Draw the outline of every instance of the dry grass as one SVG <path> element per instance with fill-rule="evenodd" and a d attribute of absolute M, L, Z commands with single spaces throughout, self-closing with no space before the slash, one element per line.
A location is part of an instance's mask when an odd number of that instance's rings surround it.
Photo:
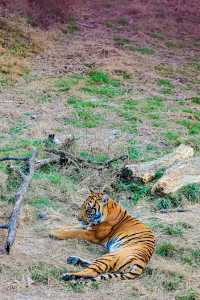
<path fill-rule="evenodd" d="M 195 146 L 196 153 L 200 152 L 199 133 L 193 135 L 177 121 L 191 119 L 197 123 L 199 119 L 199 103 L 191 100 L 199 94 L 199 65 L 195 41 L 185 28 L 185 42 L 180 46 L 172 29 L 175 21 L 174 16 L 167 33 L 164 27 L 162 32 L 157 32 L 159 20 L 153 13 L 153 5 L 144 7 L 141 3 L 134 12 L 134 4 L 130 4 L 130 10 L 123 6 L 123 13 L 128 17 L 124 19 L 117 16 L 113 22 L 114 26 L 106 29 L 105 21 L 112 20 L 110 13 L 118 3 L 105 3 L 105 7 L 100 11 L 105 16 L 100 20 L 101 14 L 95 18 L 97 25 L 89 29 L 83 25 L 93 26 L 83 18 L 95 15 L 94 7 L 88 2 L 79 10 L 80 20 L 78 19 L 79 31 L 65 35 L 60 29 L 62 26 L 55 27 L 46 33 L 29 27 L 31 34 L 21 27 L 22 21 L 6 22 L 0 31 L 0 36 L 4 41 L 7 25 L 9 41 L 0 47 L 0 71 L 4 77 L 0 77 L 0 106 L 0 130 L 0 155 L 28 155 L 32 146 L 37 147 L 41 158 L 47 155 L 44 151 L 44 140 L 49 133 L 55 133 L 58 139 L 63 140 L 70 135 L 74 135 L 76 139 L 75 152 L 97 160 L 107 156 L 111 158 L 120 154 L 129 154 L 130 160 L 147 160 L 155 158 L 171 150 L 178 142 L 187 142 Z M 15 245 L 10 256 L 0 257 L 0 299 L 57 299 L 113 299 L 113 293 L 120 299 L 171 300 L 188 292 L 192 288 L 197 294 L 199 290 L 199 269 L 194 263 L 191 250 L 199 248 L 199 204 L 189 206 L 190 212 L 165 214 L 151 211 L 152 203 L 146 201 L 143 193 L 134 205 L 135 194 L 128 191 L 117 191 L 111 186 L 121 163 L 111 171 L 100 172 L 89 169 L 80 169 L 78 173 L 74 168 L 67 169 L 54 167 L 36 172 L 29 190 L 26 196 Z M 91 260 L 105 252 L 98 246 L 75 240 L 61 241 L 53 241 L 48 238 L 49 229 L 66 223 L 75 223 L 78 209 L 83 199 L 87 196 L 89 187 L 100 189 L 106 188 L 117 200 L 133 214 L 146 223 L 152 224 L 159 242 L 168 241 L 177 249 L 172 257 L 154 255 L 144 274 L 133 282 L 103 282 L 98 285 L 86 284 L 66 284 L 59 281 L 59 272 L 74 270 L 74 267 L 65 265 L 67 255 L 79 255 Z M 1 163 L 0 197 L 1 222 L 4 222 L 11 208 L 12 195 L 16 189 L 15 181 L 8 179 L 5 164 Z M 159 227 L 159 223 L 169 226 L 179 222 L 185 222 L 191 225 L 183 230 L 183 236 L 168 234 Z M 88 114 L 80 115 L 79 111 L 88 112 L 92 115 L 100 114 L 104 121 L 97 124 L 92 128 L 88 128 Z M 90 70 L 97 70 L 104 73 L 104 83 L 91 81 Z M 25 55 L 21 56 L 11 50 L 18 40 L 25 42 Z M 117 45 L 113 39 L 117 35 L 131 40 L 131 46 Z M 44 53 L 35 55 L 33 52 L 41 51 L 40 42 L 48 37 L 48 48 L 41 46 Z M 38 212 L 47 212 L 48 220 L 38 219 Z M 70 97 L 77 98 L 74 106 L 69 102 Z M 132 14 L 136 15 L 136 23 L 133 27 Z M 150 54 L 143 48 L 154 49 L 154 53 Z M 114 84 L 119 81 L 120 93 Z M 167 94 L 162 84 L 168 84 Z M 84 87 L 90 87 L 90 93 L 84 91 Z M 146 23 L 142 21 L 144 12 Z M 183 260 L 182 254 L 189 256 Z M 166 44 L 169 38 L 171 44 Z M 138 47 L 144 50 L 138 52 Z M 73 124 L 68 122 L 73 118 Z"/>

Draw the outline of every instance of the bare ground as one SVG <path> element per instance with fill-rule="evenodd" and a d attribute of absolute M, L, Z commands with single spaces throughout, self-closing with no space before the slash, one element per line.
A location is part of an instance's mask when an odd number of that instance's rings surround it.
<path fill-rule="evenodd" d="M 145 146 L 152 144 L 158 149 L 157 155 L 168 151 L 175 145 L 166 141 L 162 133 L 164 129 L 178 132 L 183 140 L 191 144 L 191 137 L 185 128 L 176 123 L 189 113 L 181 111 L 178 101 L 185 100 L 183 107 L 199 111 L 199 106 L 188 100 L 199 93 L 200 73 L 192 66 L 198 59 L 199 49 L 197 16 L 193 20 L 190 15 L 177 26 L 176 15 L 165 17 L 161 27 L 163 7 L 158 6 L 155 16 L 155 5 L 147 5 L 125 2 L 119 7 L 119 3 L 104 3 L 99 9 L 100 1 L 96 5 L 87 0 L 80 8 L 77 15 L 76 2 L 73 10 L 80 30 L 72 34 L 63 34 L 63 25 L 57 25 L 45 32 L 37 29 L 50 46 L 42 53 L 25 59 L 31 71 L 27 76 L 20 77 L 14 85 L 5 87 L 0 94 L 0 113 L 1 153 L 16 154 L 30 149 L 30 144 L 23 146 L 22 140 L 43 139 L 50 133 L 55 132 L 58 138 L 62 140 L 69 135 L 74 135 L 77 139 L 78 148 L 97 153 L 105 152 L 111 157 L 127 151 L 127 144 L 130 139 L 136 140 L 142 152 L 147 158 L 151 157 Z M 89 184 L 100 188 L 109 186 L 113 179 L 107 173 L 100 177 L 97 171 L 89 175 L 86 171 L 77 186 L 64 185 L 68 175 L 66 170 L 60 170 L 63 180 L 59 186 L 49 183 L 46 178 L 34 178 L 30 189 L 27 195 L 15 244 L 10 255 L 0 257 L 0 299 L 32 299 L 116 299 L 166 300 L 178 299 L 177 295 L 185 294 L 192 288 L 196 293 L 200 292 L 200 278 L 199 267 L 181 261 L 178 254 L 174 257 L 161 257 L 155 254 L 152 259 L 145 274 L 133 282 L 104 282 L 98 285 L 89 284 L 79 285 L 61 283 L 53 273 L 74 268 L 66 265 L 65 261 L 68 255 L 79 255 L 88 259 L 92 259 L 104 252 L 100 247 L 79 241 L 56 241 L 49 239 L 48 232 L 50 228 L 66 223 L 76 222 L 76 211 L 87 194 Z M 64 120 L 71 117 L 73 110 L 66 102 L 67 97 L 76 96 L 81 99 L 86 96 L 81 89 L 85 83 L 80 82 L 65 93 L 60 93 L 54 85 L 57 79 L 77 73 L 86 74 L 93 67 L 108 73 L 113 78 L 122 80 L 121 73 L 130 75 L 129 79 L 122 81 L 127 92 L 122 98 L 119 96 L 109 99 L 109 109 L 96 108 L 95 112 L 104 114 L 105 122 L 94 128 L 83 128 L 72 125 L 64 125 Z M 151 210 L 151 205 L 142 200 L 134 206 L 126 201 L 126 194 L 121 193 L 117 199 L 142 221 L 148 223 L 153 217 L 159 223 L 173 224 L 179 222 L 187 222 L 190 226 L 181 237 L 167 235 L 155 228 L 158 241 L 170 241 L 178 248 L 198 249 L 200 244 L 200 204 L 189 205 L 189 212 L 162 214 Z M 161 127 L 152 126 L 152 120 L 143 115 L 144 97 L 159 96 L 161 92 L 157 85 L 159 78 L 169 78 L 175 88 L 172 94 L 164 95 L 165 103 L 165 111 L 153 111 L 161 116 Z M 126 98 L 131 96 L 142 107 L 139 113 L 138 132 L 134 134 L 120 129 L 123 119 L 113 108 L 118 108 Z M 117 45 L 112 38 L 118 36 L 130 39 L 138 47 L 154 48 L 155 55 L 145 55 L 138 51 L 133 51 L 122 45 Z M 175 273 L 183 279 L 174 289 L 165 289 L 163 284 Z M 44 208 L 32 206 L 32 200 L 46 198 L 50 199 L 50 205 Z M 3 222 L 10 209 L 5 201 L 1 201 L 1 221 Z M 37 213 L 42 209 L 48 212 L 49 218 L 45 221 L 37 218 Z M 8 148 L 14 146 L 14 152 L 9 152 Z M 184 299 L 199 299 L 197 294 L 194 298 L 181 298 Z M 88 96 L 95 101 L 98 96 Z M 50 97 L 50 101 L 45 100 L 46 94 Z M 170 7 L 168 13 L 172 12 L 174 7 Z M 184 7 L 180 8 L 184 13 Z"/>

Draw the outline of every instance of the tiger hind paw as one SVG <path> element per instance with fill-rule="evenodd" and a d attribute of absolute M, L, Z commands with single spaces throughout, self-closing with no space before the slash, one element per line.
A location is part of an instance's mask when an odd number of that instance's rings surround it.
<path fill-rule="evenodd" d="M 80 258 L 76 256 L 70 256 L 66 259 L 68 260 L 66 261 L 68 264 L 77 265 L 80 263 Z"/>

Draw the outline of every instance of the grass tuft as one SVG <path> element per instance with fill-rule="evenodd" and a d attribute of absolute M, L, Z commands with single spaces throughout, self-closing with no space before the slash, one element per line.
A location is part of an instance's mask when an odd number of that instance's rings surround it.
<path fill-rule="evenodd" d="M 199 299 L 199 295 L 191 288 L 184 294 L 175 296 L 175 300 L 197 300 Z"/>
<path fill-rule="evenodd" d="M 171 273 L 169 277 L 169 279 L 168 277 L 165 281 L 164 280 L 162 284 L 164 288 L 168 291 L 173 291 L 178 289 L 180 284 L 181 284 L 183 280 L 183 276 L 180 275 L 176 273 Z"/>
<path fill-rule="evenodd" d="M 175 255 L 176 251 L 177 251 L 175 246 L 170 242 L 166 241 L 162 242 L 161 241 L 158 245 L 157 243 L 156 249 L 155 251 L 157 255 L 164 257 L 173 257 Z"/>
<path fill-rule="evenodd" d="M 49 265 L 43 262 L 41 262 L 31 266 L 29 269 L 31 274 L 31 277 L 33 281 L 47 285 L 48 285 L 49 281 L 50 280 L 52 279 L 58 282 L 60 278 L 60 275 L 66 271 L 66 270 L 56 267 L 52 265 Z"/>
<path fill-rule="evenodd" d="M 191 98 L 192 103 L 199 104 L 200 104 L 200 96 L 196 96 Z"/>
<path fill-rule="evenodd" d="M 182 189 L 181 191 L 183 194 L 187 199 L 189 201 L 193 203 L 196 203 L 200 201 L 200 184 L 194 184 L 196 183 L 188 185 L 183 188 Z"/>
<path fill-rule="evenodd" d="M 65 125 L 70 124 L 77 127 L 84 128 L 94 128 L 96 127 L 104 121 L 103 116 L 102 116 L 99 114 L 95 114 L 89 111 L 83 110 L 79 110 L 74 113 L 74 118 L 72 119 L 65 119 Z"/>

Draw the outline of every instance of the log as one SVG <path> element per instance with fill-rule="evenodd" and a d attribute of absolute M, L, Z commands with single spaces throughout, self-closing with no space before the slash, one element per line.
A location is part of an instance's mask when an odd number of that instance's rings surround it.
<path fill-rule="evenodd" d="M 166 194 L 173 193 L 177 191 L 184 186 L 191 184 L 196 183 L 200 184 L 200 155 L 199 157 L 195 157 L 190 159 L 190 160 L 179 162 L 173 165 L 165 171 L 164 175 L 156 182 L 152 188 L 151 192 L 163 195 Z"/>
<path fill-rule="evenodd" d="M 178 161 L 186 160 L 192 157 L 194 153 L 194 151 L 192 147 L 187 145 L 182 144 L 176 148 L 173 152 L 162 157 L 156 160 L 155 160 L 148 162 L 144 162 L 136 164 L 127 165 L 126 164 L 125 169 L 129 171 L 129 175 L 131 172 L 131 177 L 142 180 L 145 184 L 146 183 L 150 181 L 155 177 L 156 173 L 158 170 L 167 168 L 173 164 Z"/>

